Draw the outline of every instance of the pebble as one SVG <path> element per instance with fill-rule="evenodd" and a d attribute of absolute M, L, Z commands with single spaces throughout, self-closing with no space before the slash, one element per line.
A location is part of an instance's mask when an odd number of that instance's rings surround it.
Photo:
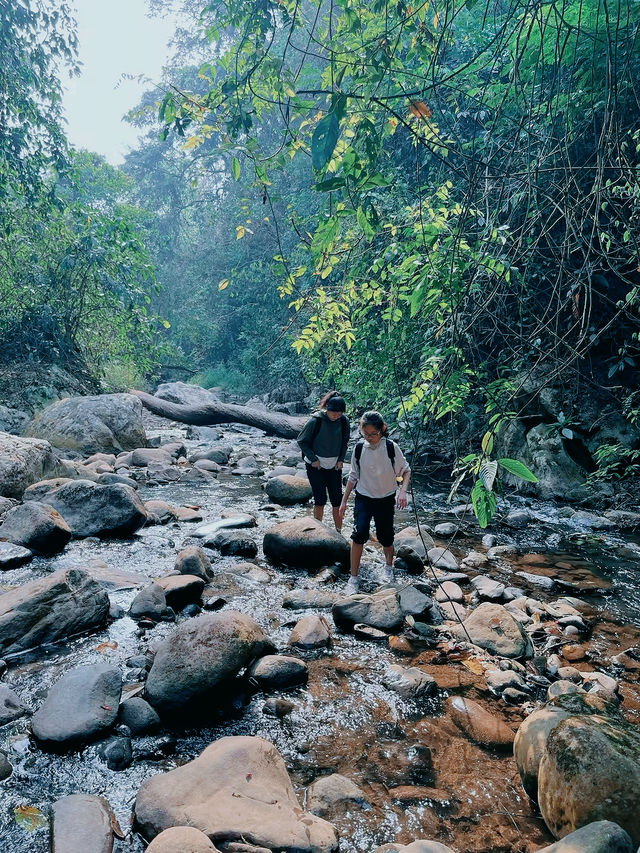
<path fill-rule="evenodd" d="M 449 522 L 438 524 L 433 528 L 435 535 L 446 536 L 450 536 L 460 531 L 460 526 L 456 524 Z"/>
<path fill-rule="evenodd" d="M 284 699 L 272 697 L 265 701 L 262 710 L 263 713 L 270 716 L 281 718 L 291 713 L 295 708 L 294 703 Z"/>
<path fill-rule="evenodd" d="M 508 687 L 501 694 L 503 700 L 510 704 L 521 704 L 530 700 L 530 698 L 528 694 L 513 687 Z"/>
<path fill-rule="evenodd" d="M 482 538 L 482 545 L 488 549 L 494 547 L 497 541 L 496 537 L 492 534 L 485 534 Z"/>
<path fill-rule="evenodd" d="M 550 700 L 562 695 L 579 692 L 584 692 L 582 687 L 571 681 L 565 680 L 559 680 L 550 685 L 547 690 L 547 699 Z"/>
<path fill-rule="evenodd" d="M 383 631 L 374 627 L 361 623 L 359 623 L 354 625 L 353 631 L 355 636 L 375 642 L 383 644 L 387 644 L 390 636 Z"/>

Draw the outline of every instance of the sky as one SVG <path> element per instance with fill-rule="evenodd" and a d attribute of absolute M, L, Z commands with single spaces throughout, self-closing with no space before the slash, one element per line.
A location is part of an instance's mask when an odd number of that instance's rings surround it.
<path fill-rule="evenodd" d="M 64 105 L 67 122 L 67 135 L 74 148 L 85 148 L 103 155 L 113 166 L 121 163 L 128 149 L 135 146 L 140 130 L 129 125 L 122 120 L 123 115 L 138 104 L 141 93 L 150 87 L 148 83 L 120 79 L 123 74 L 145 77 L 155 82 L 159 81 L 160 71 L 168 53 L 167 43 L 173 33 L 174 23 L 167 19 L 146 17 L 147 6 L 145 0 L 73 0 L 77 13 L 80 60 L 83 64 L 81 76 L 70 80 L 66 85 Z"/>

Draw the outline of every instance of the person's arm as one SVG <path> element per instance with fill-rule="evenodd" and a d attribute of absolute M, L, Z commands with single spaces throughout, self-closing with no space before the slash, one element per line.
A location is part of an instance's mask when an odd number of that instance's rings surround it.
<path fill-rule="evenodd" d="M 402 475 L 402 482 L 396 496 L 396 504 L 399 509 L 404 509 L 407 505 L 407 495 L 411 472 L 408 466 Z"/>
<path fill-rule="evenodd" d="M 307 422 L 297 438 L 297 442 L 305 458 L 311 461 L 312 467 L 319 467 L 319 461 L 311 446 L 310 442 L 313 434 L 316 419 L 312 417 Z"/>
<path fill-rule="evenodd" d="M 342 434 L 342 441 L 337 463 L 335 467 L 339 470 L 342 469 L 346 454 L 350 435 L 350 425 L 346 415 L 342 415 L 343 421 L 341 424 Z"/>
<path fill-rule="evenodd" d="M 347 482 L 343 498 L 339 508 L 339 514 L 341 519 L 343 519 L 345 514 L 348 498 L 356 483 L 352 483 L 351 478 Z"/>

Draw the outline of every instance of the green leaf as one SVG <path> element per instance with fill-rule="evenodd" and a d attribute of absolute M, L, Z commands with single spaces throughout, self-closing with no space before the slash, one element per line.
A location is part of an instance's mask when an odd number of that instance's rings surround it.
<path fill-rule="evenodd" d="M 33 806 L 20 805 L 14 808 L 14 818 L 17 824 L 27 831 L 31 832 L 37 829 L 48 826 L 48 820 L 44 813 L 37 808 Z"/>
<path fill-rule="evenodd" d="M 313 189 L 319 192 L 326 192 L 335 190 L 345 186 L 345 178 L 341 177 L 334 177 L 317 183 L 313 187 Z"/>
<path fill-rule="evenodd" d="M 231 167 L 233 177 L 235 181 L 238 181 L 240 177 L 241 169 L 239 161 L 237 157 L 233 157 Z"/>
<path fill-rule="evenodd" d="M 360 227 L 364 233 L 366 237 L 371 238 L 374 234 L 374 230 L 365 213 L 362 207 L 359 206 L 356 213 L 356 219 Z"/>
<path fill-rule="evenodd" d="M 487 431 L 484 435 L 482 439 L 481 447 L 483 452 L 490 456 L 493 448 L 493 434 L 491 431 Z"/>
<path fill-rule="evenodd" d="M 486 528 L 492 517 L 495 511 L 497 503 L 497 498 L 493 492 L 487 490 L 479 479 L 474 484 L 471 494 L 471 499 L 475 515 L 479 525 L 482 528 Z"/>
<path fill-rule="evenodd" d="M 538 482 L 538 478 L 529 470 L 527 466 L 517 460 L 508 458 L 502 458 L 497 460 L 500 465 L 510 473 L 517 477 L 526 481 L 534 483 Z"/>
<path fill-rule="evenodd" d="M 315 170 L 322 170 L 330 160 L 339 136 L 339 123 L 335 114 L 330 113 L 319 122 L 314 131 L 311 142 L 312 163 Z"/>

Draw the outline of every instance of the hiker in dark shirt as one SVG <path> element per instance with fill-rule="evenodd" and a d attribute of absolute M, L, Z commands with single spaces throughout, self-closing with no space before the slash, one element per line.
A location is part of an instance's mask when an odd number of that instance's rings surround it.
<path fill-rule="evenodd" d="M 319 402 L 320 411 L 311 417 L 297 438 L 306 464 L 306 468 L 314 499 L 314 518 L 322 521 L 327 498 L 327 494 L 332 507 L 333 518 L 336 529 L 340 532 L 342 527 L 342 518 L 339 512 L 342 496 L 342 470 L 350 433 L 349 422 L 345 414 L 346 407 L 344 399 L 337 391 L 328 391 Z"/>

